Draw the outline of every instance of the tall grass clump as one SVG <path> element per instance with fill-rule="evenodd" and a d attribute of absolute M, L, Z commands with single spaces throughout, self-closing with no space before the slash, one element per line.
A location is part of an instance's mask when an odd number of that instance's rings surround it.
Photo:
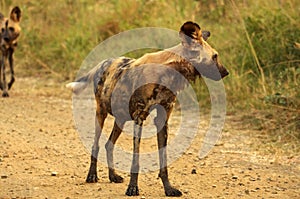
<path fill-rule="evenodd" d="M 265 1 L 225 1 L 220 0 L 216 1 L 199 1 L 199 11 L 197 18 L 204 20 L 204 24 L 208 24 L 209 28 L 212 32 L 211 43 L 216 46 L 223 62 L 230 71 L 230 77 L 224 80 L 226 88 L 227 100 L 228 105 L 227 110 L 229 114 L 237 114 L 241 116 L 241 122 L 245 128 L 256 130 L 263 133 L 267 133 L 267 138 L 271 148 L 275 145 L 284 148 L 285 151 L 299 151 L 300 135 L 300 92 L 299 88 L 300 80 L 300 22 L 299 17 L 300 7 L 298 2 L 293 0 L 273 1 L 269 0 Z M 206 94 L 205 88 L 200 88 L 201 95 Z M 218 25 L 211 25 L 211 21 L 215 21 Z"/>

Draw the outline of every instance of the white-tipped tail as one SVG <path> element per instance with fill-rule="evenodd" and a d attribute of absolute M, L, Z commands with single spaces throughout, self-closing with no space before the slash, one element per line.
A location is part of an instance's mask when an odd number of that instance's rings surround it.
<path fill-rule="evenodd" d="M 107 65 L 106 63 L 110 63 L 110 61 L 105 60 L 101 62 L 87 73 L 87 74 L 81 77 L 73 82 L 67 84 L 66 87 L 72 90 L 72 92 L 76 94 L 80 94 L 93 80 L 95 75 L 100 68 L 101 71 L 101 67 L 106 64 Z"/>
<path fill-rule="evenodd" d="M 73 82 L 69 83 L 65 86 L 70 89 L 71 89 L 73 93 L 78 94 L 79 94 L 88 86 L 88 82 Z"/>

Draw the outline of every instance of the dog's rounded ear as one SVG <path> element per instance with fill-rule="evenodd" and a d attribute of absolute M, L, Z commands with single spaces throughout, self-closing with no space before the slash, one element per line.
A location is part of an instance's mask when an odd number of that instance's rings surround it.
<path fill-rule="evenodd" d="M 19 7 L 17 6 L 13 8 L 10 14 L 10 19 L 14 21 L 15 22 L 19 22 L 21 18 L 21 11 Z"/>
<path fill-rule="evenodd" d="M 202 32 L 202 36 L 205 41 L 210 37 L 211 33 L 209 31 L 203 30 Z"/>
<path fill-rule="evenodd" d="M 187 21 L 181 26 L 180 30 L 179 35 L 183 43 L 187 43 L 189 46 L 192 42 L 194 38 L 194 40 L 199 40 L 201 42 L 200 38 L 201 36 L 201 29 L 199 25 L 198 24 L 191 21 Z"/>

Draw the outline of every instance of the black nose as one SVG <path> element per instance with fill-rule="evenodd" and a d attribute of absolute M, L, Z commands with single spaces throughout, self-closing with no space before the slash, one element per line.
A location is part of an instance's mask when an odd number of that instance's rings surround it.
<path fill-rule="evenodd" d="M 11 40 L 7 37 L 5 37 L 3 38 L 5 42 L 9 42 Z"/>
<path fill-rule="evenodd" d="M 227 76 L 228 74 L 229 76 L 229 72 L 224 68 L 223 72 L 222 70 L 221 73 L 222 78 Z"/>

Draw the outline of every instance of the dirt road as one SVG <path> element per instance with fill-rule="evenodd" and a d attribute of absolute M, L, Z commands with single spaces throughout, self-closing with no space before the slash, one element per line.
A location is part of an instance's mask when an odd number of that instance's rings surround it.
<path fill-rule="evenodd" d="M 0 115 L 0 198 L 98 198 L 105 199 L 126 198 L 125 193 L 129 179 L 129 173 L 118 171 L 124 178 L 124 183 L 120 184 L 109 183 L 106 166 L 100 163 L 98 165 L 98 176 L 101 180 L 95 184 L 86 184 L 85 180 L 89 165 L 90 156 L 88 151 L 81 141 L 74 125 L 72 113 L 72 100 L 71 93 L 65 88 L 63 83 L 57 83 L 53 80 L 39 79 L 32 80 L 26 79 L 17 79 L 15 86 L 10 93 L 10 98 L 0 99 L 1 106 Z M 198 152 L 202 137 L 197 135 L 189 149 L 177 160 L 169 166 L 170 178 L 174 185 L 183 192 L 183 198 L 300 198 L 300 164 L 299 154 L 285 156 L 265 153 L 263 141 L 256 132 L 240 129 L 241 124 L 234 115 L 229 115 L 226 120 L 222 139 L 207 157 L 203 159 L 198 159 Z M 139 179 L 140 196 L 132 198 L 145 198 L 150 199 L 165 198 L 162 184 L 156 172 L 142 173 Z M 131 140 L 120 137 L 119 145 L 131 146 Z M 207 128 L 208 117 L 203 117 L 203 129 Z M 107 128 L 112 128 L 112 121 L 106 121 Z M 261 150 L 252 147 L 253 143 L 261 146 Z"/>

